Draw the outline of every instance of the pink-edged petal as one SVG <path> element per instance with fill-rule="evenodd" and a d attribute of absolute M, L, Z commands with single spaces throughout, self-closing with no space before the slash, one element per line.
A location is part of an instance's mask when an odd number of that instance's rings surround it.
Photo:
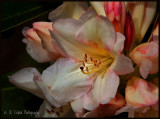
<path fill-rule="evenodd" d="M 35 31 L 32 30 L 34 29 L 29 29 L 25 27 L 22 32 L 23 32 L 26 38 L 24 38 L 22 42 L 23 42 L 27 45 L 26 48 L 27 51 L 30 56 L 35 60 L 40 63 L 44 62 L 48 62 L 52 60 L 51 56 L 50 58 L 47 51 L 48 50 L 45 50 L 42 46 L 41 40 Z"/>
<path fill-rule="evenodd" d="M 119 79 L 118 75 L 114 72 L 110 70 L 105 74 L 104 78 L 100 79 L 102 80 L 100 90 L 100 102 L 101 104 L 105 104 L 109 102 L 111 98 L 114 98 L 116 94 L 119 84 Z"/>
<path fill-rule="evenodd" d="M 107 52 L 106 50 L 112 50 L 113 48 L 114 43 L 115 39 L 115 32 L 113 27 L 110 21 L 105 18 L 101 16 L 102 17 L 97 16 L 93 11 L 87 11 L 86 13 L 82 15 L 80 19 L 77 21 L 73 19 L 60 19 L 54 22 L 53 25 L 54 31 L 50 31 L 52 37 L 60 46 L 63 52 L 66 52 L 67 55 L 71 57 L 73 57 L 80 60 L 84 60 L 84 57 L 85 53 L 86 53 L 93 57 L 102 56 L 106 56 Z M 95 27 L 90 27 L 93 26 Z"/>
<path fill-rule="evenodd" d="M 146 79 L 149 73 L 152 68 L 152 62 L 149 60 L 145 60 L 141 63 L 140 68 L 140 73 L 144 79 Z"/>
<path fill-rule="evenodd" d="M 126 87 L 125 94 L 127 103 L 134 106 L 140 107 L 152 105 L 157 103 L 158 99 L 158 87 L 155 85 L 151 83 L 146 81 L 143 79 L 136 77 L 132 77 L 128 82 Z"/>
<path fill-rule="evenodd" d="M 144 62 L 149 62 L 150 65 L 147 67 L 147 70 L 149 73 L 150 74 L 156 73 L 158 70 L 158 44 L 156 42 L 152 41 L 150 42 L 144 43 L 136 47 L 130 54 L 130 56 L 135 63 L 139 66 L 142 67 L 140 66 L 144 66 L 141 68 L 146 70 L 145 68 L 146 64 L 145 66 L 146 63 Z M 144 73 L 140 74 L 143 75 L 144 75 Z M 150 68 L 150 70 L 148 69 L 149 68 Z"/>
<path fill-rule="evenodd" d="M 71 106 L 73 110 L 76 114 L 76 117 L 80 117 L 84 114 L 83 101 L 83 96 L 81 96 L 81 97 L 71 102 Z"/>
<path fill-rule="evenodd" d="M 97 108 L 100 103 L 100 91 L 102 79 L 102 76 L 100 75 L 99 74 L 96 78 L 90 91 L 84 95 L 83 104 L 85 109 L 89 110 L 93 110 L 93 109 Z"/>
<path fill-rule="evenodd" d="M 52 93 L 50 91 L 48 86 L 41 80 L 38 80 L 40 79 L 36 76 L 35 75 L 34 80 L 35 82 L 38 87 L 40 88 L 44 95 L 47 101 L 52 105 L 56 107 L 60 107 L 62 105 L 60 104 L 56 101 L 52 95 Z M 63 103 L 64 106 L 66 103 Z"/>
<path fill-rule="evenodd" d="M 90 76 L 82 73 L 80 69 L 81 63 L 79 63 L 72 59 L 66 58 L 61 58 L 50 67 L 43 72 L 42 75 L 42 81 L 50 88 L 50 92 L 54 99 L 58 102 L 63 105 L 63 104 L 73 100 L 77 99 L 83 95 L 90 89 L 91 85 Z"/>
<path fill-rule="evenodd" d="M 63 18 L 72 18 L 72 17 L 77 20 L 88 8 L 87 2 L 63 2 L 63 4 L 51 12 L 49 14 L 49 18 L 51 21 L 55 21 L 56 19 Z"/>
<path fill-rule="evenodd" d="M 55 49 L 58 49 L 57 46 L 58 48 L 57 44 L 53 44 L 51 43 L 52 39 L 49 32 L 49 28 L 51 30 L 53 30 L 52 26 L 52 22 L 36 22 L 34 23 L 33 24 L 33 28 L 35 32 L 36 30 L 36 32 L 41 39 L 43 47 L 49 52 L 50 58 L 51 56 L 53 60 L 55 60 L 59 58 L 60 57 L 62 57 L 58 50 Z"/>
<path fill-rule="evenodd" d="M 129 58 L 124 56 L 125 55 L 119 55 L 115 57 L 115 59 L 110 68 L 112 70 L 118 74 L 120 75 L 124 75 L 130 73 L 134 71 L 134 67 L 133 69 L 131 58 L 130 60 Z"/>
<path fill-rule="evenodd" d="M 95 12 L 89 11 L 82 15 L 82 16 L 79 20 L 79 28 L 77 29 L 76 34 L 77 40 L 82 42 L 83 43 L 88 45 L 92 44 L 95 46 L 91 46 L 100 49 L 102 47 L 108 50 L 112 51 L 115 40 L 115 32 L 114 28 L 112 24 L 106 17 L 94 15 L 94 13 Z M 87 17 L 90 16 L 92 17 Z"/>
<path fill-rule="evenodd" d="M 116 32 L 116 39 L 114 47 L 114 52 L 120 54 L 123 50 L 124 46 L 125 36 L 118 32 Z"/>
<path fill-rule="evenodd" d="M 40 89 L 37 87 L 33 80 L 35 74 L 39 76 L 41 76 L 41 75 L 38 71 L 37 69 L 29 67 L 30 68 L 26 68 L 22 69 L 14 74 L 10 76 L 9 75 L 10 82 L 17 86 L 18 87 L 23 89 L 34 94 L 35 95 L 41 98 L 44 98 L 44 96 Z"/>

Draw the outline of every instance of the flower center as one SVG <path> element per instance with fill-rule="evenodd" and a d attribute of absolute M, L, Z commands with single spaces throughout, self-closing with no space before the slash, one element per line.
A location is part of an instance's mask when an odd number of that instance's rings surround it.
<path fill-rule="evenodd" d="M 107 57 L 103 58 L 94 59 L 91 57 L 90 57 L 86 54 L 85 53 L 84 60 L 82 63 L 82 66 L 80 68 L 83 74 L 90 74 L 94 72 L 100 72 L 105 70 L 105 71 L 109 68 L 113 61 L 114 60 L 113 57 L 112 58 L 109 54 Z"/>

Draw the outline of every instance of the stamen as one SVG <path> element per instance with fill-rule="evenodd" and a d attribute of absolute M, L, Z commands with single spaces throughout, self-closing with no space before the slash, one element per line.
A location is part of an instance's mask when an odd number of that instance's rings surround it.
<path fill-rule="evenodd" d="M 85 63 L 83 61 L 83 66 L 85 66 Z"/>
<path fill-rule="evenodd" d="M 99 68 L 99 64 L 97 63 L 96 67 L 97 65 L 97 68 Z"/>
<path fill-rule="evenodd" d="M 86 71 L 89 72 L 88 67 L 86 67 Z"/>
<path fill-rule="evenodd" d="M 85 58 L 87 58 L 87 54 L 85 54 Z"/>
<path fill-rule="evenodd" d="M 93 61 L 92 57 L 91 56 L 90 59 L 92 63 Z"/>
<path fill-rule="evenodd" d="M 87 62 L 87 58 L 85 56 L 84 60 L 85 58 L 85 62 Z"/>

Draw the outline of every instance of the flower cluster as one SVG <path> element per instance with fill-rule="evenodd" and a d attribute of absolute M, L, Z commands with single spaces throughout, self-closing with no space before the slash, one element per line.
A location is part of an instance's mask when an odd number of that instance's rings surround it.
<path fill-rule="evenodd" d="M 63 117 L 71 115 L 73 110 L 77 118 L 78 117 L 104 117 L 113 116 L 121 113 L 122 112 L 128 112 L 130 117 L 146 116 L 149 112 L 147 112 L 149 108 L 151 114 L 158 112 L 158 76 L 148 80 L 148 77 L 158 72 L 158 36 L 158 22 L 147 42 L 141 43 L 144 36 L 154 18 L 156 11 L 157 2 L 90 2 L 90 8 L 86 2 L 64 2 L 61 6 L 49 13 L 49 18 L 52 22 L 39 22 L 33 23 L 33 28 L 25 27 L 22 31 L 25 37 L 23 41 L 26 45 L 26 49 L 29 55 L 35 60 L 40 63 L 54 61 L 54 63 L 41 73 L 35 68 L 31 67 L 25 68 L 10 76 L 10 81 L 18 87 L 30 92 L 43 99 L 44 101 L 39 110 L 39 115 L 35 115 L 38 117 Z"/>

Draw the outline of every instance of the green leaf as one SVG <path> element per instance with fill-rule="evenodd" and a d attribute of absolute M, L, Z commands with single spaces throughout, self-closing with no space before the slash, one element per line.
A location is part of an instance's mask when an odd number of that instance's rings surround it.
<path fill-rule="evenodd" d="M 1 30 L 2 32 L 14 27 L 23 23 L 34 18 L 43 14 L 48 14 L 48 12 L 56 8 L 57 7 L 62 3 L 60 2 L 51 2 L 53 3 L 47 2 L 37 2 L 25 1 L 19 2 L 21 1 L 3 1 L 1 6 L 2 10 L 2 17 L 1 22 L 2 20 L 2 25 Z"/>
<path fill-rule="evenodd" d="M 2 89 L 1 94 L 1 99 L 2 97 L 1 102 L 2 106 L 1 109 L 1 113 L 3 118 L 24 117 L 32 117 L 36 116 L 33 114 L 37 113 L 38 110 L 43 101 L 43 100 L 37 97 L 30 93 L 23 90 L 19 89 L 15 87 L 12 87 L 8 88 Z"/>

